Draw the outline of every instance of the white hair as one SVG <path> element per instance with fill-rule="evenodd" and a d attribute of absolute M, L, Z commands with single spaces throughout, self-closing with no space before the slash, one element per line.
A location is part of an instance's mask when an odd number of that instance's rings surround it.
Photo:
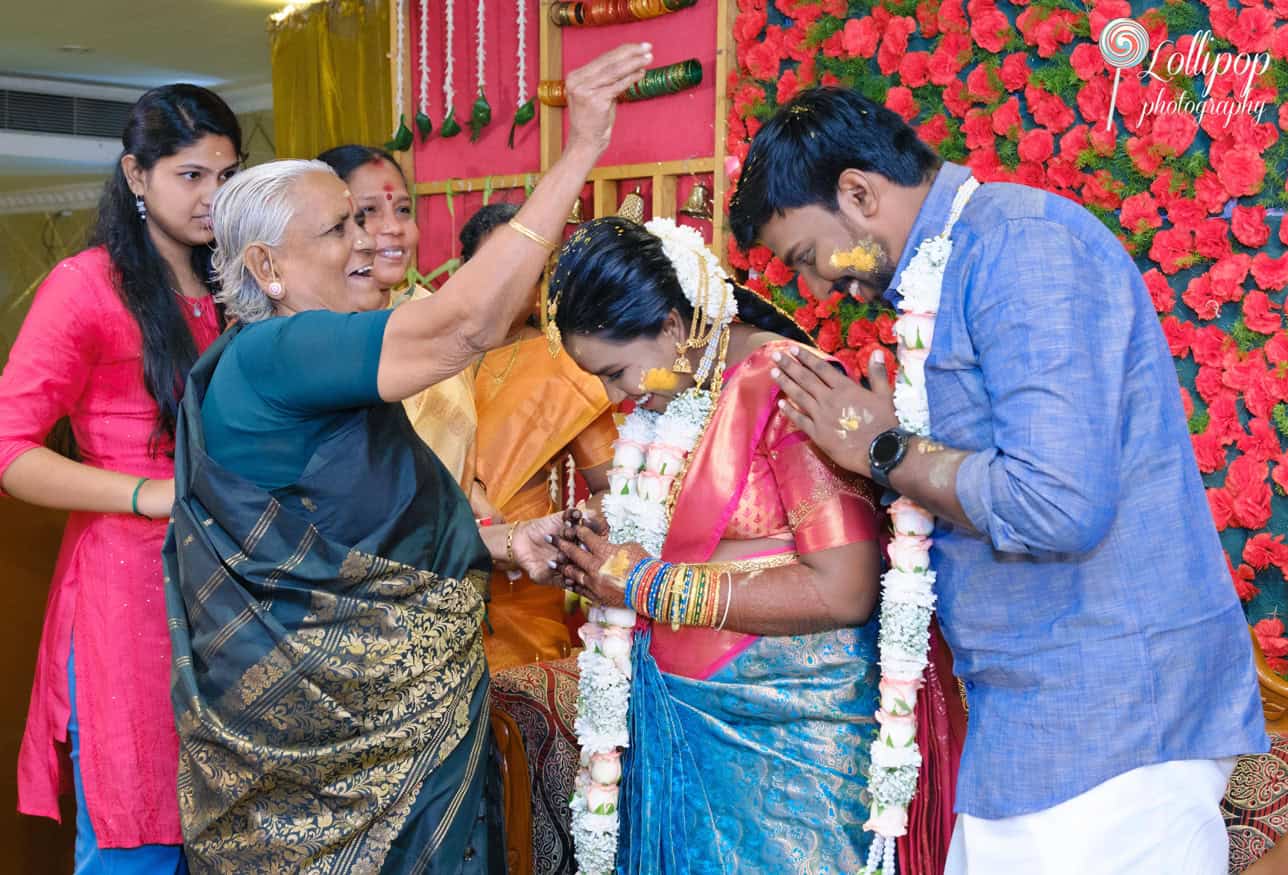
<path fill-rule="evenodd" d="M 293 185 L 304 175 L 316 172 L 335 173 L 330 166 L 318 160 L 281 160 L 262 164 L 236 174 L 218 190 L 212 204 L 212 223 L 216 247 L 211 261 L 221 289 L 214 296 L 225 307 L 227 315 L 243 323 L 262 321 L 274 315 L 274 303 L 263 291 L 245 261 L 246 248 L 255 243 L 280 247 L 288 224 L 295 214 L 295 205 L 291 196 Z"/>

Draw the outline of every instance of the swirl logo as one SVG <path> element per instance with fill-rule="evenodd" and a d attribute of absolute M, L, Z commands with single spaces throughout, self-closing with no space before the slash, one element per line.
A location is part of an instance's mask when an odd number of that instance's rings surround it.
<path fill-rule="evenodd" d="M 1099 37 L 1099 48 L 1105 61 L 1111 66 L 1119 70 L 1134 66 L 1145 60 L 1149 49 L 1149 36 L 1143 25 L 1131 19 L 1125 18 L 1117 18 L 1108 22 Z"/>

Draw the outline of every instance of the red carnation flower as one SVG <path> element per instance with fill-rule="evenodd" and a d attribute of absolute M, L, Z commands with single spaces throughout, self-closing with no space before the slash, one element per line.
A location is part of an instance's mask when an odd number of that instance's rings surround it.
<path fill-rule="evenodd" d="M 1195 326 L 1191 323 L 1181 320 L 1173 315 L 1168 315 L 1162 321 L 1161 326 L 1168 344 L 1171 355 L 1176 358 L 1181 358 L 1188 354 L 1195 334 Z"/>
<path fill-rule="evenodd" d="M 1193 142 L 1198 130 L 1198 124 L 1193 116 L 1183 113 L 1166 113 L 1156 117 L 1152 129 L 1153 139 L 1165 156 L 1176 156 L 1185 153 Z"/>
<path fill-rule="evenodd" d="M 996 7 L 989 7 L 976 14 L 971 24 L 970 32 L 976 43 L 987 52 L 994 54 L 999 53 L 1005 46 L 1011 31 L 1009 21 L 1004 13 L 1000 12 Z"/>
<path fill-rule="evenodd" d="M 918 135 L 923 141 L 937 149 L 943 141 L 947 139 L 950 133 L 947 120 L 944 116 L 938 115 L 928 120 L 917 129 Z"/>
<path fill-rule="evenodd" d="M 817 335 L 816 339 L 820 349 L 829 354 L 834 353 L 840 346 L 840 330 L 839 321 L 834 318 L 829 318 L 822 325 Z"/>
<path fill-rule="evenodd" d="M 1108 22 L 1116 18 L 1132 18 L 1131 4 L 1126 0 L 1101 0 L 1094 4 L 1088 16 L 1091 40 L 1098 40 L 1103 29 Z"/>
<path fill-rule="evenodd" d="M 846 342 L 849 347 L 859 349 L 878 342 L 877 328 L 874 322 L 864 319 L 860 319 L 852 322 L 846 336 Z"/>
<path fill-rule="evenodd" d="M 1156 269 L 1151 269 L 1142 276 L 1149 291 L 1152 303 L 1158 313 L 1171 313 L 1175 306 L 1175 293 L 1170 284 L 1162 274 Z M 1178 353 L 1174 350 L 1172 355 L 1177 356 L 1185 354 Z"/>
<path fill-rule="evenodd" d="M 965 84 L 954 76 L 951 81 L 944 89 L 942 96 L 945 106 L 951 114 L 959 118 L 964 118 L 971 105 L 966 93 Z"/>
<path fill-rule="evenodd" d="M 758 245 L 750 249 L 747 256 L 750 263 L 751 268 L 760 273 L 764 273 L 774 258 L 772 250 L 768 246 Z"/>
<path fill-rule="evenodd" d="M 1035 122 L 1053 133 L 1061 133 L 1073 125 L 1076 117 L 1073 109 L 1057 96 L 1031 83 L 1025 90 L 1025 97 L 1028 108 Z"/>
<path fill-rule="evenodd" d="M 1271 476 L 1273 481 L 1284 491 L 1288 493 L 1288 454 L 1276 460 L 1276 463 Z M 1288 570 L 1284 569 L 1285 561 L 1285 556 L 1278 555 L 1273 561 L 1288 577 Z"/>
<path fill-rule="evenodd" d="M 966 17 L 961 0 L 943 0 L 939 7 L 939 29 L 944 33 L 966 33 L 969 29 L 969 24 Z"/>
<path fill-rule="evenodd" d="M 1074 27 L 1080 16 L 1074 12 L 1058 9 L 1036 25 L 1034 31 L 1039 57 L 1050 58 L 1060 51 L 1062 46 L 1072 41 L 1074 37 Z"/>
<path fill-rule="evenodd" d="M 1193 231 L 1201 225 L 1207 215 L 1207 211 L 1195 200 L 1183 197 L 1177 196 L 1167 205 L 1167 217 L 1169 222 L 1178 229 Z"/>
<path fill-rule="evenodd" d="M 1209 400 L 1209 425 L 1207 431 L 1219 439 L 1222 446 L 1226 446 L 1244 435 L 1236 404 L 1236 394 L 1232 391 L 1223 391 Z M 1216 369 L 1206 369 L 1210 372 Z"/>
<path fill-rule="evenodd" d="M 1072 190 L 1082 185 L 1084 181 L 1084 175 L 1078 168 L 1074 159 L 1067 158 L 1063 156 L 1051 160 L 1047 165 L 1047 175 L 1049 180 L 1057 189 Z"/>
<path fill-rule="evenodd" d="M 874 323 L 877 331 L 878 338 L 883 344 L 892 345 L 896 343 L 896 336 L 894 328 L 895 320 L 893 315 L 887 312 L 884 312 L 877 315 Z"/>
<path fill-rule="evenodd" d="M 1181 387 L 1180 392 L 1183 408 L 1184 415 L 1187 420 L 1193 416 L 1194 412 L 1194 405 L 1188 389 Z"/>
<path fill-rule="evenodd" d="M 993 130 L 997 135 L 1012 139 L 1017 139 L 1022 126 L 1019 103 L 1017 98 L 1011 97 L 993 112 L 991 118 L 991 125 Z"/>
<path fill-rule="evenodd" d="M 1288 672 L 1288 660 L 1283 659 L 1288 653 L 1288 639 L 1283 638 L 1284 626 L 1282 621 L 1276 618 L 1266 618 L 1254 624 L 1253 631 L 1257 639 L 1259 646 L 1266 658 L 1270 668 L 1278 673 Z"/>
<path fill-rule="evenodd" d="M 1079 90 L 1076 99 L 1077 104 L 1083 118 L 1093 124 L 1104 121 L 1108 117 L 1111 93 L 1111 84 L 1107 76 L 1101 75 L 1092 78 Z"/>
<path fill-rule="evenodd" d="M 824 56 L 830 58 L 841 59 L 848 57 L 846 46 L 844 30 L 839 30 L 820 43 L 820 48 Z"/>
<path fill-rule="evenodd" d="M 810 333 L 817 327 L 819 321 L 813 307 L 806 306 L 802 306 L 797 308 L 793 315 L 796 322 L 805 332 Z"/>
<path fill-rule="evenodd" d="M 1003 85 L 1007 91 L 1014 92 L 1023 89 L 1028 83 L 1030 72 L 1026 53 L 1016 52 L 1007 56 L 1001 66 L 999 75 Z"/>
<path fill-rule="evenodd" d="M 1233 521 L 1240 527 L 1252 530 L 1259 530 L 1266 526 L 1271 516 L 1271 506 L 1272 492 L 1268 483 L 1263 480 L 1233 495 Z"/>
<path fill-rule="evenodd" d="M 1261 532 L 1248 539 L 1244 545 L 1242 553 L 1242 560 L 1256 570 L 1264 570 L 1273 564 L 1279 564 L 1288 560 L 1288 547 L 1283 543 L 1284 535 L 1273 535 L 1268 532 Z"/>
<path fill-rule="evenodd" d="M 1204 219 L 1195 226 L 1195 248 L 1199 255 L 1206 258 L 1218 261 L 1231 255 L 1233 251 L 1226 221 L 1219 219 Z"/>
<path fill-rule="evenodd" d="M 1265 222 L 1266 208 L 1262 206 L 1236 206 L 1233 211 L 1231 226 L 1232 232 L 1240 244 L 1252 248 L 1260 248 L 1268 242 L 1269 236 L 1269 228 Z"/>
<path fill-rule="evenodd" d="M 1103 73 L 1106 69 L 1103 57 L 1099 49 L 1094 43 L 1079 43 L 1073 51 L 1070 58 L 1071 64 L 1076 74 L 1084 81 L 1088 81 L 1098 74 Z"/>
<path fill-rule="evenodd" d="M 1172 275 L 1194 263 L 1194 232 L 1173 228 L 1160 231 L 1154 236 L 1148 256 L 1159 264 L 1165 274 Z"/>
<path fill-rule="evenodd" d="M 1210 278 L 1206 273 L 1190 280 L 1182 297 L 1182 301 L 1193 311 L 1200 320 L 1207 321 L 1218 318 L 1224 298 L 1214 290 Z M 1165 273 L 1176 272 L 1168 270 L 1169 263 L 1163 262 L 1163 269 Z M 1151 258 L 1154 251 L 1151 247 Z"/>
<path fill-rule="evenodd" d="M 782 74 L 778 81 L 777 86 L 776 99 L 779 105 L 787 103 L 801 91 L 801 84 L 797 77 L 797 72 L 793 69 L 789 69 Z"/>
<path fill-rule="evenodd" d="M 1106 170 L 1099 170 L 1094 174 L 1087 177 L 1082 190 L 1085 201 L 1089 204 L 1111 210 L 1117 210 L 1121 204 L 1121 197 L 1118 191 L 1122 185 Z"/>
<path fill-rule="evenodd" d="M 1259 588 L 1254 585 L 1255 571 L 1246 564 L 1241 564 L 1236 572 L 1232 570 L 1231 576 L 1237 594 L 1240 600 L 1246 602 L 1256 597 L 1260 592 Z"/>
<path fill-rule="evenodd" d="M 1274 34 L 1274 15 L 1262 6 L 1244 9 L 1239 15 L 1237 23 L 1230 34 L 1230 40 L 1240 52 L 1251 53 L 1264 52 L 1269 48 Z"/>
<path fill-rule="evenodd" d="M 985 65 L 976 65 L 967 76 L 967 91 L 976 99 L 984 103 L 992 103 L 999 99 L 1002 92 L 991 73 L 990 69 Z"/>
<path fill-rule="evenodd" d="M 930 53 L 922 51 L 905 53 L 899 67 L 899 75 L 904 85 L 910 88 L 922 87 L 930 81 L 930 73 L 929 69 Z"/>
<path fill-rule="evenodd" d="M 1138 20 L 1140 24 L 1144 26 L 1149 36 L 1149 43 L 1152 50 L 1156 48 L 1168 39 L 1168 27 L 1167 22 L 1160 9 L 1152 9 L 1145 12 Z"/>
<path fill-rule="evenodd" d="M 1004 173 L 1004 169 L 998 156 L 991 142 L 989 144 L 972 151 L 968 157 L 966 162 L 976 177 L 982 182 L 998 181 Z"/>
<path fill-rule="evenodd" d="M 750 74 L 756 79 L 769 80 L 777 78 L 781 61 L 781 28 L 771 26 L 760 41 L 752 44 L 746 53 L 745 64 Z"/>
<path fill-rule="evenodd" d="M 1123 228 L 1132 233 L 1140 233 L 1148 229 L 1161 227 L 1162 220 L 1153 197 L 1147 192 L 1141 192 L 1125 199 L 1122 204 L 1120 218 Z"/>
<path fill-rule="evenodd" d="M 765 12 L 760 10 L 749 10 L 740 13 L 735 19 L 734 32 L 736 43 L 740 45 L 749 43 L 755 40 L 765 28 L 767 23 L 767 17 Z"/>
<path fill-rule="evenodd" d="M 843 45 L 846 52 L 850 57 L 859 57 L 870 58 L 875 54 L 881 33 L 874 17 L 869 16 L 861 19 L 847 19 L 843 32 Z"/>
<path fill-rule="evenodd" d="M 1224 185 L 1214 172 L 1210 169 L 1204 171 L 1195 181 L 1195 199 L 1207 213 L 1216 213 L 1222 211 L 1226 202 L 1230 199 L 1230 195 Z"/>
<path fill-rule="evenodd" d="M 1025 132 L 1021 137 L 1018 144 L 1018 154 L 1023 161 L 1044 162 L 1052 156 L 1054 149 L 1054 139 L 1050 132 L 1044 129 L 1039 128 Z"/>
<path fill-rule="evenodd" d="M 1258 253 L 1252 261 L 1251 266 L 1252 275 L 1261 288 L 1276 291 L 1283 289 L 1288 283 L 1288 255 L 1277 258 L 1271 258 L 1264 253 Z"/>
<path fill-rule="evenodd" d="M 901 61 L 906 53 L 910 36 L 916 29 L 916 22 L 912 17 L 901 16 L 892 18 L 886 26 L 880 49 L 877 54 L 878 66 L 884 75 L 889 76 L 899 69 Z"/>
<path fill-rule="evenodd" d="M 758 277 L 749 277 L 746 283 L 746 287 L 763 299 L 770 300 L 772 296 L 768 288 L 762 279 Z"/>
<path fill-rule="evenodd" d="M 794 275 L 793 271 L 786 266 L 781 260 L 775 257 L 769 263 L 764 273 L 766 281 L 772 285 L 780 287 L 787 285 L 793 279 Z"/>
<path fill-rule="evenodd" d="M 1282 27 L 1276 28 L 1271 38 L 1269 49 L 1270 54 L 1277 60 L 1283 60 L 1288 59 L 1288 28 Z"/>
<path fill-rule="evenodd" d="M 1047 188 L 1046 172 L 1043 165 L 1034 161 L 1020 160 L 1014 172 L 1014 182 L 1036 188 Z"/>
<path fill-rule="evenodd" d="M 1208 488 L 1206 492 L 1210 511 L 1217 531 L 1223 531 L 1231 525 L 1233 513 L 1233 500 L 1226 490 L 1219 488 Z M 1196 459 L 1198 454 L 1196 449 Z"/>
<path fill-rule="evenodd" d="M 1253 418 L 1249 424 L 1249 430 L 1247 434 L 1239 438 L 1237 445 L 1240 451 L 1259 462 L 1268 462 L 1278 457 L 1282 451 L 1275 428 L 1268 420 L 1260 418 Z"/>
<path fill-rule="evenodd" d="M 848 4 L 847 0 L 823 0 L 821 7 L 824 14 L 840 19 L 844 19 L 848 14 Z"/>
<path fill-rule="evenodd" d="M 1210 279 L 1214 293 L 1220 296 L 1223 301 L 1239 301 L 1243 295 L 1242 284 L 1246 279 L 1253 260 L 1245 252 L 1229 255 L 1217 261 L 1208 272 L 1206 276 Z"/>
<path fill-rule="evenodd" d="M 1195 360 L 1200 366 L 1215 367 L 1221 367 L 1227 354 L 1234 349 L 1234 340 L 1217 326 L 1209 326 L 1196 330 L 1192 346 Z"/>
<path fill-rule="evenodd" d="M 903 118 L 905 122 L 910 122 L 918 115 L 920 108 L 913 97 L 911 90 L 904 86 L 896 86 L 888 90 L 885 101 L 885 105 Z"/>
<path fill-rule="evenodd" d="M 961 127 L 966 139 L 965 143 L 967 148 L 972 150 L 994 143 L 993 122 L 986 111 L 981 109 L 972 109 L 967 114 L 966 118 Z"/>
<path fill-rule="evenodd" d="M 1225 449 L 1211 432 L 1205 432 L 1201 434 L 1191 434 L 1190 441 L 1194 448 L 1194 461 L 1199 465 L 1199 472 L 1210 474 L 1225 467 Z"/>
<path fill-rule="evenodd" d="M 1264 161 L 1254 148 L 1248 146 L 1236 146 L 1212 161 L 1220 181 L 1228 193 L 1234 197 L 1257 194 L 1261 190 L 1266 170 Z"/>
<path fill-rule="evenodd" d="M 931 40 L 938 36 L 940 31 L 937 8 L 929 2 L 918 4 L 914 14 L 917 20 L 920 33 L 925 39 Z"/>
<path fill-rule="evenodd" d="M 1253 331 L 1264 334 L 1272 334 L 1280 330 L 1282 326 L 1282 318 L 1280 314 L 1273 311 L 1280 306 L 1273 303 L 1265 293 L 1259 290 L 1252 290 L 1245 295 L 1242 305 L 1242 309 L 1244 324 Z"/>
<path fill-rule="evenodd" d="M 1263 346 L 1263 351 L 1268 361 L 1277 365 L 1288 361 L 1288 332 L 1278 332 Z"/>

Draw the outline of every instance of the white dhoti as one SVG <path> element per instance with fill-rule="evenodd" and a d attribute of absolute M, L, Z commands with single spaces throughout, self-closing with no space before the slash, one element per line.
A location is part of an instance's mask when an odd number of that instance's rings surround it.
<path fill-rule="evenodd" d="M 1236 759 L 1172 761 L 1138 768 L 1117 776 L 1073 798 L 1044 810 L 1014 817 L 992 820 L 958 814 L 944 875 L 1146 875 L 1225 875 L 1228 870 L 1228 838 L 1219 806 Z"/>

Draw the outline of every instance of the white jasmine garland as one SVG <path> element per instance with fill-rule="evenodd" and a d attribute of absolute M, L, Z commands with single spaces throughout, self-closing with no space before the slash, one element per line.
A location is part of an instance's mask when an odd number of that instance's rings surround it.
<path fill-rule="evenodd" d="M 418 8 L 419 40 L 418 52 L 420 73 L 420 82 L 418 106 L 419 113 L 426 117 L 429 117 L 429 90 L 430 84 L 428 55 L 428 20 L 429 4 L 428 0 L 419 0 Z M 399 106 L 401 106 L 401 72 L 399 86 Z M 400 54 L 402 40 L 400 35 Z M 401 71 L 401 62 L 399 67 Z"/>
<path fill-rule="evenodd" d="M 396 80 L 395 115 L 402 113 L 404 104 L 404 83 L 406 26 L 404 0 L 399 0 L 395 4 L 396 17 L 395 22 L 396 39 L 394 73 Z M 399 126 L 398 120 L 394 120 L 394 134 L 396 137 Z"/>
<path fill-rule="evenodd" d="M 454 90 L 454 11 L 453 0 L 445 0 L 444 6 L 445 16 L 445 65 L 443 83 L 444 105 L 444 113 L 445 117 L 453 112 L 455 95 Z"/>
<path fill-rule="evenodd" d="M 517 104 L 520 108 L 527 102 L 526 67 L 526 0 L 516 0 L 517 54 Z"/>
<path fill-rule="evenodd" d="M 616 544 L 639 543 L 652 557 L 659 557 L 670 527 L 669 498 L 714 411 L 717 393 L 701 388 L 715 363 L 720 337 L 738 313 L 728 278 L 698 232 L 666 218 L 647 222 L 645 228 L 662 240 L 664 251 L 676 269 L 684 294 L 694 308 L 718 324 L 695 376 L 696 386 L 674 397 L 663 414 L 637 407 L 620 426 L 602 512 L 609 527 L 609 541 Z M 633 609 L 593 607 L 579 634 L 587 647 L 577 660 L 580 668 L 578 710 L 574 728 L 583 756 L 571 803 L 573 840 L 579 875 L 610 875 L 615 868 L 619 823 L 617 806 L 590 807 L 591 798 L 614 797 L 610 789 L 593 781 L 594 755 L 600 755 L 599 774 L 620 776 L 610 760 L 629 744 L 627 717 L 629 703 L 631 646 L 622 647 L 623 632 L 632 628 L 637 620 Z"/>
<path fill-rule="evenodd" d="M 879 729 L 871 748 L 871 815 L 864 828 L 876 833 L 862 875 L 896 872 L 895 838 L 907 833 L 907 810 L 916 788 L 921 755 L 916 743 L 915 692 L 921 686 L 928 657 L 929 625 L 935 603 L 935 574 L 926 558 L 934 525 L 933 514 L 903 497 L 891 509 L 895 532 L 887 549 L 892 565 L 882 578 L 879 648 L 883 689 L 905 689 L 912 702 L 900 697 L 898 711 L 880 710 L 877 714 Z M 898 279 L 900 317 L 896 324 L 899 366 L 894 392 L 894 408 L 901 427 L 920 436 L 930 435 L 930 414 L 923 367 L 931 347 L 945 270 L 952 252 L 951 231 L 967 201 L 980 184 L 970 177 L 957 190 L 943 231 L 922 241 Z"/>
<path fill-rule="evenodd" d="M 485 0 L 478 0 L 476 19 L 476 73 L 477 91 L 482 92 L 485 87 L 485 27 Z"/>

